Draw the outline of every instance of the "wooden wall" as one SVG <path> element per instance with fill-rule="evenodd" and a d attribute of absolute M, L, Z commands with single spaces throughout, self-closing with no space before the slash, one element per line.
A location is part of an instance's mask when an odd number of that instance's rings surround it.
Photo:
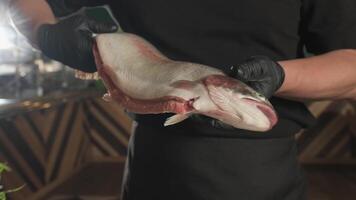
<path fill-rule="evenodd" d="M 98 98 L 93 98 L 85 100 L 70 102 L 38 111 L 10 117 L 0 120 L 0 161 L 6 162 L 13 168 L 13 172 L 5 175 L 3 180 L 6 188 L 13 188 L 25 183 L 26 187 L 22 190 L 11 195 L 10 199 L 21 200 L 39 192 L 43 187 L 61 179 L 65 179 L 71 172 L 87 163 L 104 158 L 117 158 L 124 159 L 131 129 L 131 121 L 117 104 L 109 104 Z M 300 160 L 302 164 L 315 166 L 324 165 L 354 165 L 353 155 L 355 155 L 355 141 L 352 136 L 356 136 L 356 124 L 355 105 L 346 101 L 338 102 L 323 102 L 311 103 L 309 107 L 318 118 L 316 126 L 297 135 L 300 148 Z"/>
<path fill-rule="evenodd" d="M 325 164 L 330 165 L 341 165 L 354 163 L 352 151 L 355 149 L 352 143 L 355 134 L 355 129 L 356 119 L 356 106 L 352 103 L 348 101 L 338 101 L 336 102 L 328 101 L 322 102 L 314 102 L 309 105 L 310 109 L 317 118 L 317 122 L 315 126 L 302 132 L 297 139 L 299 143 L 299 158 L 301 163 L 305 165 L 321 165 Z"/>
<path fill-rule="evenodd" d="M 100 159 L 104 157 L 115 157 L 124 158 L 126 154 L 126 149 L 128 141 L 131 124 L 131 120 L 127 117 L 119 106 L 115 105 L 109 105 L 100 99 L 90 99 L 83 101 L 78 101 L 70 102 L 57 106 L 51 108 L 0 119 L 0 161 L 8 163 L 14 171 L 3 176 L 3 180 L 5 188 L 14 188 L 25 183 L 26 187 L 19 192 L 13 193 L 10 197 L 17 200 L 29 199 L 27 198 L 45 186 L 61 179 L 67 178 L 68 174 L 84 165 L 86 163 Z"/>

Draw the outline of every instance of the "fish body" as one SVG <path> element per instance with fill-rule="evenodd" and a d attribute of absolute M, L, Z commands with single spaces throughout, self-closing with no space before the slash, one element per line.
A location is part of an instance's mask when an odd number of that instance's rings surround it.
<path fill-rule="evenodd" d="M 103 98 L 109 101 L 113 100 L 119 103 L 130 112 L 145 114 L 172 113 L 177 114 L 165 121 L 165 125 L 171 125 L 184 120 L 192 114 L 200 114 L 215 118 L 234 127 L 239 128 L 256 131 L 266 131 L 272 128 L 277 122 L 277 116 L 272 106 L 267 99 L 240 81 L 226 76 L 221 70 L 201 64 L 187 62 L 175 61 L 166 57 L 147 41 L 136 35 L 128 33 L 112 33 L 108 34 L 101 34 L 96 37 L 96 41 L 93 50 L 99 75 L 109 92 Z"/>

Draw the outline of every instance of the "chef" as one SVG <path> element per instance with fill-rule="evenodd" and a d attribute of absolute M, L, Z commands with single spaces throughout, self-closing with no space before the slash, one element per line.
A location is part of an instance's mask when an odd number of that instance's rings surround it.
<path fill-rule="evenodd" d="M 195 116 L 184 122 L 170 127 L 162 127 L 165 115 L 136 115 L 137 124 L 130 141 L 122 192 L 124 200 L 158 199 L 167 200 L 295 200 L 305 199 L 305 181 L 301 170 L 297 162 L 297 151 L 294 135 L 301 129 L 312 125 L 313 117 L 301 100 L 326 99 L 356 99 L 356 0 L 337 1 L 333 0 L 261 0 L 182 0 L 178 1 L 156 0 L 145 1 L 133 0 L 12 0 L 13 7 L 26 17 L 26 21 L 14 20 L 20 29 L 44 54 L 73 68 L 92 73 L 96 70 L 91 50 L 93 42 L 92 33 L 116 32 L 117 26 L 96 20 L 81 12 L 72 14 L 84 6 L 109 5 L 124 31 L 136 34 L 146 39 L 171 59 L 200 63 L 219 68 L 231 76 L 243 81 L 271 100 L 279 115 L 279 123 L 271 130 L 264 133 L 258 133 L 232 128 L 210 118 Z M 306 58 L 304 49 L 314 55 Z M 56 17 L 72 16 L 56 20 Z"/>

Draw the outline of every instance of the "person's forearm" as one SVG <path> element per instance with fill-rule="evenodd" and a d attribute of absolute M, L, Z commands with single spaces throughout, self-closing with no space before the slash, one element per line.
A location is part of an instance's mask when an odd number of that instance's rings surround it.
<path fill-rule="evenodd" d="M 339 50 L 317 56 L 307 58 L 284 61 L 279 61 L 285 72 L 285 80 L 281 88 L 276 93 L 277 96 L 289 98 L 302 99 L 356 99 L 356 50 L 353 50 Z"/>
<path fill-rule="evenodd" d="M 45 0 L 11 0 L 11 17 L 17 29 L 35 44 L 37 43 L 35 35 L 39 26 L 46 23 L 50 23 L 51 24 L 56 22 L 55 17 L 51 9 L 48 4 Z"/>

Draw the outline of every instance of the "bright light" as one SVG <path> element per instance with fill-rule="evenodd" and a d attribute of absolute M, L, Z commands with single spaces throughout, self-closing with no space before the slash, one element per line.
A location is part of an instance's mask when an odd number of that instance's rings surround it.
<path fill-rule="evenodd" d="M 33 48 L 27 43 L 27 39 L 19 33 L 16 29 L 15 25 L 11 19 L 16 19 L 16 22 L 21 24 L 24 23 L 28 23 L 28 19 L 21 15 L 18 10 L 10 8 L 9 3 L 12 0 L 0 0 L 0 50 L 10 50 L 27 48 Z"/>
<path fill-rule="evenodd" d="M 14 103 L 16 101 L 12 99 L 4 99 L 0 98 L 0 106 L 10 104 L 10 103 Z"/>
<path fill-rule="evenodd" d="M 7 23 L 8 19 L 7 18 L 7 12 L 9 9 L 9 2 L 11 1 L 7 0 L 1 0 L 0 5 L 0 26 L 3 22 L 3 24 Z"/>
<path fill-rule="evenodd" d="M 14 32 L 9 30 L 9 28 L 4 26 L 0 26 L 0 50 L 4 50 L 14 48 L 15 46 L 12 41 L 14 38 Z"/>
<path fill-rule="evenodd" d="M 13 65 L 1 64 L 0 65 L 0 76 L 3 75 L 15 74 L 16 73 L 16 69 Z"/>
<path fill-rule="evenodd" d="M 14 45 L 11 41 L 11 38 L 13 38 L 13 32 L 8 30 L 10 29 L 8 28 L 9 24 L 9 19 L 7 15 L 7 10 L 9 9 L 7 0 L 1 0 L 0 7 L 0 50 L 2 50 L 9 49 L 14 47 Z"/>
<path fill-rule="evenodd" d="M 7 24 L 1 24 L 0 22 L 0 64 L 9 63 L 20 63 L 28 61 L 33 58 L 34 53 L 32 48 L 27 41 L 25 37 L 19 34 L 10 23 L 10 21 L 9 20 Z"/>

